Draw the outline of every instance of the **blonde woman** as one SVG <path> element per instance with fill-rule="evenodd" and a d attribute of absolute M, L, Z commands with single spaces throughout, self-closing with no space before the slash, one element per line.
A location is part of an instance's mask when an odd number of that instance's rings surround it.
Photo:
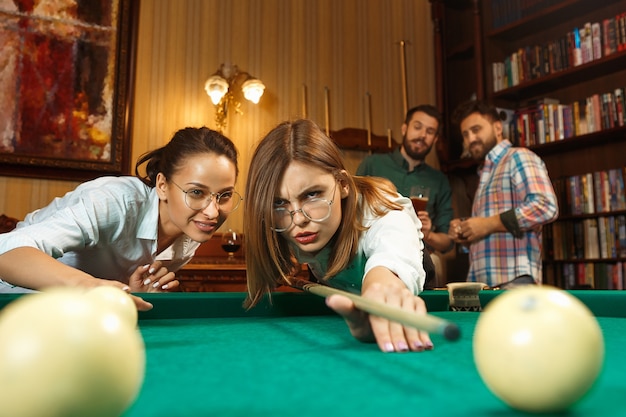
<path fill-rule="evenodd" d="M 390 182 L 381 178 L 352 176 L 347 172 L 340 152 L 332 140 L 312 121 L 304 119 L 280 124 L 261 140 L 253 155 L 247 179 L 244 223 L 248 274 L 248 307 L 253 306 L 283 280 L 288 281 L 301 264 L 307 263 L 315 280 L 323 284 L 358 293 L 363 296 L 418 313 L 426 313 L 425 303 L 417 295 L 422 290 L 425 276 L 422 260 L 423 247 L 421 225 L 408 198 L 400 196 Z M 351 300 L 334 294 L 326 303 L 345 318 L 353 336 L 362 341 L 375 341 L 383 352 L 420 351 L 434 347 L 428 334 L 356 310 Z"/>

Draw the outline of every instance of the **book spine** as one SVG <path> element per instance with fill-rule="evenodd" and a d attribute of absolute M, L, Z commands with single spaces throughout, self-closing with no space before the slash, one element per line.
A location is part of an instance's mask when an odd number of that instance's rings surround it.
<path fill-rule="evenodd" d="M 583 176 L 585 180 L 585 184 L 586 188 L 587 198 L 585 202 L 585 207 L 586 211 L 584 212 L 591 214 L 595 213 L 595 207 L 594 186 L 593 173 L 588 173 Z"/>
<path fill-rule="evenodd" d="M 599 213 L 603 212 L 604 210 L 602 198 L 603 187 L 602 186 L 601 173 L 602 172 L 598 171 L 593 173 L 594 192 L 595 202 L 595 211 Z"/>
<path fill-rule="evenodd" d="M 579 101 L 574 101 L 572 104 L 572 108 L 573 122 L 574 132 L 575 136 L 579 136 L 583 133 L 581 133 L 580 118 L 580 106 Z"/>
<path fill-rule="evenodd" d="M 600 248 L 600 257 L 604 259 L 608 259 L 607 240 L 607 222 L 605 217 L 600 217 L 598 223 L 599 246 Z"/>
<path fill-rule="evenodd" d="M 596 22 L 591 25 L 592 43 L 592 59 L 595 60 L 600 59 L 602 56 L 601 33 L 601 28 L 600 23 Z"/>
<path fill-rule="evenodd" d="M 593 109 L 594 131 L 598 131 L 602 130 L 602 105 L 601 101 L 600 94 L 596 94 L 592 95 Z"/>
<path fill-rule="evenodd" d="M 612 54 L 616 52 L 617 52 L 618 48 L 617 42 L 616 19 L 612 17 L 608 19 L 608 36 L 607 34 L 609 45 L 609 53 Z"/>
<path fill-rule="evenodd" d="M 616 220 L 617 226 L 617 247 L 616 254 L 618 253 L 620 258 L 626 258 L 626 215 L 618 215 Z"/>
<path fill-rule="evenodd" d="M 624 94 L 624 88 L 616 88 L 614 92 L 615 103 L 617 120 L 617 124 L 620 126 L 624 126 L 624 111 L 625 107 Z"/>
<path fill-rule="evenodd" d="M 619 21 L 619 46 L 617 50 L 622 51 L 626 50 L 626 12 L 625 12 L 618 14 L 617 18 Z"/>
<path fill-rule="evenodd" d="M 603 37 L 602 41 L 603 47 L 603 52 L 606 57 L 612 53 L 611 51 L 609 37 L 609 29 L 610 21 L 607 17 L 607 19 L 603 19 L 602 24 L 602 33 Z"/>
<path fill-rule="evenodd" d="M 601 171 L 602 192 L 602 196 L 603 212 L 610 212 L 610 184 L 607 171 Z"/>

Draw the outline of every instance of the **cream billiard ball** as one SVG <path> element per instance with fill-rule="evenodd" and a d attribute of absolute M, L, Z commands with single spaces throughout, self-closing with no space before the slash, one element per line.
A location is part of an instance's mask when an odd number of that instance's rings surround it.
<path fill-rule="evenodd" d="M 134 302 L 129 294 L 119 288 L 112 286 L 100 286 L 89 290 L 86 292 L 86 296 L 95 302 L 103 303 L 103 308 L 109 308 L 116 312 L 129 324 L 133 326 L 137 326 L 138 314 L 137 309 Z"/>
<path fill-rule="evenodd" d="M 586 306 L 577 298 L 562 290 L 546 286 L 525 286 L 509 290 L 493 299 L 479 316 L 473 338 L 473 353 L 478 372 L 486 385 L 496 396 L 513 408 L 527 412 L 540 413 L 565 411 L 582 398 L 592 387 L 602 369 L 604 357 L 604 342 L 601 330 L 595 318 Z"/>
<path fill-rule="evenodd" d="M 87 297 L 83 291 L 64 289 L 22 296 L 0 311 L 0 400 L 0 414 L 15 417 L 70 417 L 74 416 L 111 417 L 120 416 L 134 401 L 142 385 L 145 368 L 145 347 L 138 329 L 107 308 Z"/>

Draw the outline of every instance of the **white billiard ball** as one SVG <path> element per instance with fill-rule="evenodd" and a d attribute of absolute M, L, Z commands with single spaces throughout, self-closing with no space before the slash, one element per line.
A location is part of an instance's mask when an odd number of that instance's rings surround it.
<path fill-rule="evenodd" d="M 474 360 L 480 375 L 486 385 L 496 396 L 515 409 L 536 413 L 565 411 L 582 398 L 592 387 L 602 369 L 604 357 L 604 343 L 601 330 L 593 314 L 580 300 L 563 290 L 546 286 L 524 286 L 507 291 L 492 300 L 480 315 L 477 322 L 473 339 Z"/>
<path fill-rule="evenodd" d="M 86 292 L 86 296 L 95 302 L 105 303 L 103 307 L 107 307 L 112 309 L 122 316 L 130 325 L 137 326 L 138 314 L 136 306 L 130 295 L 119 288 L 111 286 L 101 286 L 90 289 Z"/>
<path fill-rule="evenodd" d="M 0 405 L 3 415 L 15 417 L 40 417 L 81 416 L 104 417 L 120 416 L 134 401 L 143 382 L 145 367 L 145 349 L 143 340 L 136 326 L 131 326 L 118 315 L 87 298 L 83 291 L 69 290 L 56 290 L 23 296 L 0 311 Z"/>

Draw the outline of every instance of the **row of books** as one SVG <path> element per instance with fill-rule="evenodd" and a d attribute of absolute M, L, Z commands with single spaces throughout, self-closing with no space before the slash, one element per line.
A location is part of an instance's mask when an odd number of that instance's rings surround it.
<path fill-rule="evenodd" d="M 588 289 L 622 290 L 626 289 L 626 261 L 619 261 L 617 262 L 573 263 L 545 264 L 543 272 L 543 283 L 560 287 L 566 289 Z"/>
<path fill-rule="evenodd" d="M 621 214 L 582 219 L 557 221 L 545 227 L 543 236 L 544 242 L 544 256 L 546 260 L 614 259 L 621 258 L 626 259 L 626 215 Z"/>
<path fill-rule="evenodd" d="M 509 138 L 516 144 L 520 146 L 533 146 L 562 140 L 617 127 L 622 127 L 626 125 L 626 101 L 625 90 L 622 86 L 613 91 L 604 93 L 597 93 L 583 99 L 568 103 L 560 103 L 559 100 L 545 98 L 514 111 L 508 125 Z"/>
<path fill-rule="evenodd" d="M 580 28 L 574 28 L 562 36 L 539 45 L 530 45 L 520 48 L 509 55 L 502 61 L 492 63 L 493 88 L 495 92 L 532 80 L 573 67 L 579 66 L 618 52 L 626 51 L 626 11 L 614 17 L 609 17 L 600 22 L 587 22 Z"/>
<path fill-rule="evenodd" d="M 573 215 L 616 212 L 617 211 L 626 210 L 626 165 L 625 167 L 610 169 L 596 172 L 553 179 L 553 184 L 558 201 L 561 215 Z"/>
<path fill-rule="evenodd" d="M 559 0 L 491 0 L 492 25 L 494 29 L 507 25 L 523 18 L 529 16 L 555 4 L 559 3 Z"/>

